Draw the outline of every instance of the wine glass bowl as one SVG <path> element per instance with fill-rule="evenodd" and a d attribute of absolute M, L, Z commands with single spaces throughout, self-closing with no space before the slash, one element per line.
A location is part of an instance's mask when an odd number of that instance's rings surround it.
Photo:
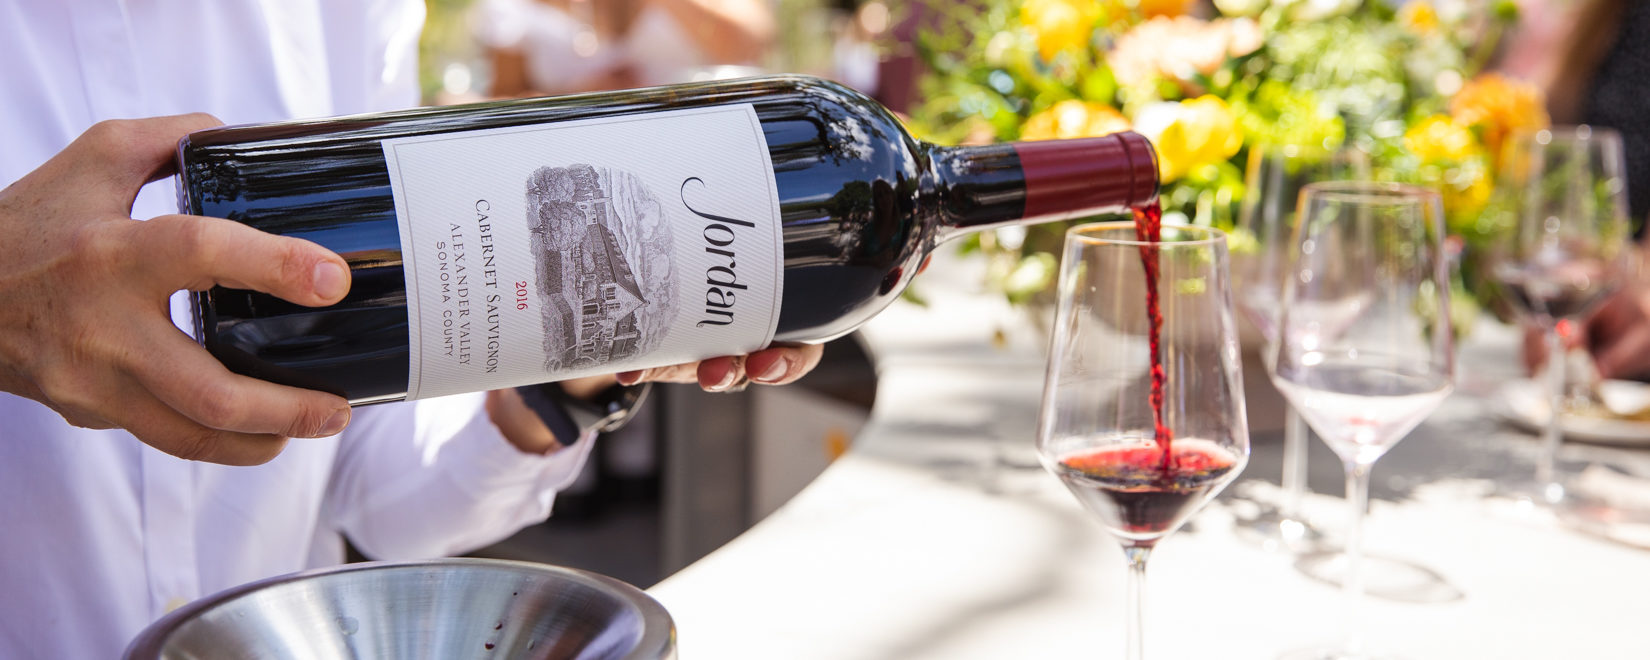
<path fill-rule="evenodd" d="M 1299 230 L 1299 261 L 1284 291 L 1285 309 L 1280 315 L 1280 342 L 1271 366 L 1273 381 L 1342 460 L 1373 462 L 1437 407 L 1451 388 L 1452 337 L 1437 331 L 1448 326 L 1448 277 L 1441 247 L 1441 207 L 1427 202 L 1438 199 L 1435 192 L 1401 185 L 1333 182 L 1309 185 L 1302 197 L 1302 212 L 1312 224 Z"/>
<path fill-rule="evenodd" d="M 1299 194 L 1304 186 L 1317 181 L 1364 180 L 1370 176 L 1367 157 L 1358 150 L 1327 151 L 1290 145 L 1257 145 L 1250 150 L 1245 177 L 1245 195 L 1233 234 L 1231 269 L 1237 309 L 1270 343 L 1277 340 L 1276 325 L 1283 282 L 1298 246 L 1293 242 Z"/>
<path fill-rule="evenodd" d="M 1050 468 L 1086 508 L 1098 516 L 1107 529 L 1125 545 L 1150 547 L 1183 524 L 1240 471 L 1244 462 L 1220 443 L 1199 438 L 1181 438 L 1174 441 L 1171 450 L 1165 453 L 1151 435 L 1119 435 L 1080 441 L 1081 447 L 1059 457 Z"/>
<path fill-rule="evenodd" d="M 1583 321 L 1619 286 L 1635 256 L 1627 215 L 1625 164 L 1621 136 L 1612 130 L 1581 125 L 1520 132 L 1510 136 L 1503 152 L 1496 197 L 1490 216 L 1499 224 L 1486 256 L 1490 278 L 1504 299 L 1518 314 L 1542 331 L 1547 349 L 1546 386 L 1551 415 L 1543 431 L 1542 449 L 1532 481 L 1503 484 L 1503 489 L 1519 499 L 1555 504 L 1565 496 L 1555 470 L 1561 439 L 1559 412 L 1565 407 L 1564 343 L 1560 328 L 1563 323 Z"/>
<path fill-rule="evenodd" d="M 1129 658 L 1141 658 L 1140 596 L 1148 553 L 1162 539 L 1177 529 L 1237 476 L 1248 460 L 1249 446 L 1236 326 L 1232 312 L 1225 235 L 1215 229 L 1165 226 L 1156 240 L 1137 236 L 1134 223 L 1098 223 L 1068 230 L 1060 273 L 1058 303 L 1036 441 L 1041 460 L 1123 545 L 1130 564 Z"/>

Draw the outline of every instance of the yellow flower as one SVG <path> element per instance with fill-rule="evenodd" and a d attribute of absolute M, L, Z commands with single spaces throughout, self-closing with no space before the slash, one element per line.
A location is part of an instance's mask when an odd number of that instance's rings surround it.
<path fill-rule="evenodd" d="M 1046 59 L 1051 59 L 1062 52 L 1086 47 L 1089 43 L 1095 23 L 1100 18 L 1102 11 L 1099 3 L 1092 0 L 1028 0 L 1021 6 L 1020 20 L 1034 35 L 1039 53 Z"/>
<path fill-rule="evenodd" d="M 1459 231 L 1457 224 L 1471 222 L 1488 202 L 1494 185 L 1489 174 L 1487 155 L 1470 128 L 1447 115 L 1433 115 L 1412 126 L 1404 135 L 1405 146 L 1423 161 L 1418 172 L 1423 182 L 1440 188 L 1446 213 L 1453 231 Z"/>
<path fill-rule="evenodd" d="M 1464 161 L 1481 153 L 1477 140 L 1470 129 L 1446 115 L 1433 115 L 1421 121 L 1407 131 L 1404 136 L 1405 146 L 1426 162 L 1450 161 L 1455 162 Z"/>
<path fill-rule="evenodd" d="M 1107 105 L 1073 99 L 1059 102 L 1049 108 L 1030 117 L 1022 127 L 1020 140 L 1039 140 L 1099 136 L 1130 129 L 1130 122 L 1118 111 Z"/>
<path fill-rule="evenodd" d="M 1151 140 L 1156 148 L 1162 181 L 1169 182 L 1179 178 L 1201 165 L 1221 162 L 1234 156 L 1243 144 L 1243 134 L 1238 115 L 1220 98 L 1209 94 L 1177 103 L 1160 103 L 1145 107 L 1136 118 L 1136 129 Z"/>
<path fill-rule="evenodd" d="M 1454 171 L 1452 177 L 1445 181 L 1442 196 L 1447 218 L 1460 220 L 1452 224 L 1451 230 L 1459 233 L 1462 229 L 1455 226 L 1477 218 L 1479 213 L 1489 202 L 1494 189 L 1492 179 L 1487 170 L 1481 166 Z"/>
<path fill-rule="evenodd" d="M 1437 31 L 1440 23 L 1439 17 L 1431 3 L 1425 0 L 1413 0 L 1403 5 L 1398 14 L 1398 22 L 1412 33 L 1418 35 L 1428 35 Z"/>
<path fill-rule="evenodd" d="M 1159 16 L 1175 17 L 1187 14 L 1195 0 L 1138 0 L 1138 8 L 1142 15 L 1148 18 Z"/>
<path fill-rule="evenodd" d="M 1476 128 L 1482 137 L 1484 144 L 1492 158 L 1499 159 L 1502 142 L 1511 133 L 1520 129 L 1537 129 L 1547 127 L 1550 122 L 1542 93 L 1535 85 L 1489 72 L 1470 81 L 1450 100 L 1450 113 L 1459 124 Z"/>

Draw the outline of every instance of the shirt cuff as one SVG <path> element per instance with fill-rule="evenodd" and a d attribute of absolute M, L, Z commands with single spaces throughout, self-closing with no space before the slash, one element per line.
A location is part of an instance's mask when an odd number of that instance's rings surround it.
<path fill-rule="evenodd" d="M 426 443 L 426 447 L 440 447 L 440 463 L 459 486 L 477 498 L 493 498 L 504 492 L 526 490 L 548 495 L 569 485 L 580 473 L 594 445 L 594 432 L 581 436 L 578 441 L 547 454 L 534 454 L 521 451 L 507 440 L 487 415 L 478 394 L 446 399 L 478 397 L 467 405 L 469 418 L 442 442 Z"/>

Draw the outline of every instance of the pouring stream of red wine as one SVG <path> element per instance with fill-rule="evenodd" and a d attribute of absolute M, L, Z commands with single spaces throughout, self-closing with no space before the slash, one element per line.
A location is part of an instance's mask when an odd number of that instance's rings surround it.
<path fill-rule="evenodd" d="M 1151 368 L 1150 402 L 1152 407 L 1156 439 L 1161 455 L 1160 471 L 1166 478 L 1170 470 L 1173 453 L 1171 447 L 1173 438 L 1172 431 L 1164 424 L 1163 415 L 1165 370 L 1162 362 L 1160 337 L 1162 321 L 1158 290 L 1159 268 L 1159 253 L 1155 245 L 1142 245 L 1140 249 L 1145 275 L 1147 312 L 1149 321 L 1149 337 Z M 1149 203 L 1132 209 L 1135 221 L 1136 240 L 1155 244 L 1161 241 L 1161 207 L 1159 201 L 1155 199 Z"/>

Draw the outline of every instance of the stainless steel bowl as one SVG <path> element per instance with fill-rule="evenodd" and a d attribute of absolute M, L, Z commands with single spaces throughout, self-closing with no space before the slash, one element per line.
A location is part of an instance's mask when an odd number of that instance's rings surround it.
<path fill-rule="evenodd" d="M 473 559 L 450 559 L 425 562 L 371 562 L 297 573 L 247 584 L 198 600 L 155 621 L 130 644 L 126 656 L 129 660 L 250 659 L 330 660 L 336 658 L 408 659 L 525 658 L 552 660 L 672 660 L 676 657 L 674 623 L 661 605 L 639 589 L 609 577 L 572 569 L 525 562 Z"/>

